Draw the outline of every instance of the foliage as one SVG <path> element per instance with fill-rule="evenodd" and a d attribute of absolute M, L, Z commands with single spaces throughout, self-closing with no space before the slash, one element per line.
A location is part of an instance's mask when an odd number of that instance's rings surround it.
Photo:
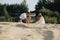
<path fill-rule="evenodd" d="M 21 13 L 25 12 L 29 11 L 28 10 L 27 6 L 22 3 L 20 4 L 10 4 L 12 5 L 6 4 L 0 4 L 0 16 L 5 16 L 7 20 L 6 21 L 8 21 L 9 20 L 10 21 L 14 21 L 12 20 L 17 21 L 19 21 L 19 17 Z M 2 17 L 2 19 L 3 19 L 3 18 Z"/>
<path fill-rule="evenodd" d="M 59 19 L 60 20 L 60 16 L 59 15 L 60 15 L 60 4 L 59 3 L 60 3 L 60 1 L 59 0 L 54 0 L 52 3 L 51 1 L 41 0 L 38 1 L 37 5 L 35 6 L 36 16 L 39 12 L 42 12 L 43 16 L 45 17 L 45 20 L 50 20 L 48 21 L 49 23 L 53 23 L 54 22 L 55 23 L 56 22 L 56 23 L 60 23 Z M 48 18 L 46 18 L 45 16 L 47 16 Z M 47 22 L 47 21 L 46 22 Z"/>
<path fill-rule="evenodd" d="M 11 21 L 12 19 L 7 10 L 6 11 L 6 6 L 3 6 L 3 13 L 7 20 L 7 21 Z"/>
<path fill-rule="evenodd" d="M 55 17 L 51 17 L 45 16 L 45 19 L 46 23 L 57 23 L 57 18 Z"/>
<path fill-rule="evenodd" d="M 28 12 L 28 8 L 25 4 L 21 3 L 20 5 L 20 9 L 22 10 L 19 10 L 23 13 L 24 12 Z"/>
<path fill-rule="evenodd" d="M 55 11 L 52 11 L 46 8 L 43 8 L 39 11 L 41 11 L 43 16 L 44 16 L 47 23 L 58 23 L 59 21 L 57 20 L 59 20 L 58 16 L 59 18 L 59 12 Z"/>

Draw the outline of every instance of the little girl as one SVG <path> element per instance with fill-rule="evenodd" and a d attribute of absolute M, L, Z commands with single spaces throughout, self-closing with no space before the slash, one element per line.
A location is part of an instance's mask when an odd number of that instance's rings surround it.
<path fill-rule="evenodd" d="M 44 18 L 40 12 L 38 15 L 39 18 L 37 22 L 35 23 L 41 24 L 45 24 L 45 22 Z"/>

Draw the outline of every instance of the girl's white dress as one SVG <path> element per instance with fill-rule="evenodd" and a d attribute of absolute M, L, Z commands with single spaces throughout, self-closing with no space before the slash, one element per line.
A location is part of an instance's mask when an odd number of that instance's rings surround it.
<path fill-rule="evenodd" d="M 36 23 L 41 24 L 45 24 L 45 22 L 44 17 L 40 17 L 39 21 Z"/>

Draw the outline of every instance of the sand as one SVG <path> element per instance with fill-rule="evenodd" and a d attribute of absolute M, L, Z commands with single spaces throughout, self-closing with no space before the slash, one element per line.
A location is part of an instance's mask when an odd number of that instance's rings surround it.
<path fill-rule="evenodd" d="M 0 22 L 0 40 L 60 40 L 60 24 L 46 24 L 44 25 L 32 23 L 26 24 L 18 22 Z"/>

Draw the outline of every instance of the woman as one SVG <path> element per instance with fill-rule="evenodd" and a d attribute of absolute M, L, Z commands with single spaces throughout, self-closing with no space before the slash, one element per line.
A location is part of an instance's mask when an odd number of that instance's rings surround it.
<path fill-rule="evenodd" d="M 38 17 L 39 17 L 37 22 L 35 23 L 41 24 L 45 24 L 45 22 L 44 18 L 40 12 L 38 15 Z"/>

